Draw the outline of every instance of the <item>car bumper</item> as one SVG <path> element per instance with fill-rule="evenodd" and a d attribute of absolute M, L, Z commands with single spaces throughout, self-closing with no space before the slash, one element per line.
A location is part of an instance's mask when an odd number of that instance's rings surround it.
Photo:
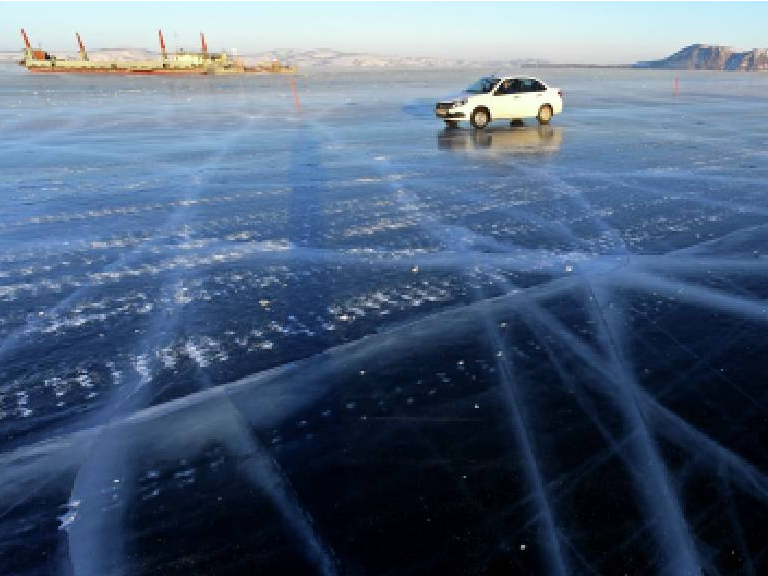
<path fill-rule="evenodd" d="M 444 107 L 435 107 L 435 113 L 436 117 L 445 120 L 455 120 L 464 119 L 467 117 L 465 112 L 462 108 L 454 106 L 450 108 Z"/>
<path fill-rule="evenodd" d="M 436 117 L 443 120 L 457 120 L 468 119 L 470 116 L 469 102 L 465 99 L 462 101 L 452 100 L 446 99 L 435 102 L 434 109 Z"/>

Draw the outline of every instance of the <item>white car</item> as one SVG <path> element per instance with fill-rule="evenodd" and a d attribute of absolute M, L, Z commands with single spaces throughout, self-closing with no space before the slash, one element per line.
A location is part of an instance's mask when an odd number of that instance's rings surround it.
<path fill-rule="evenodd" d="M 473 127 L 481 130 L 493 120 L 505 119 L 519 122 L 522 118 L 536 117 L 541 125 L 549 124 L 554 115 L 562 113 L 563 107 L 563 95 L 560 89 L 550 87 L 540 80 L 532 77 L 503 77 L 484 77 L 465 90 L 461 96 L 454 99 L 437 102 L 435 110 L 436 116 L 445 121 L 448 127 L 455 128 L 460 120 L 469 120 Z"/>

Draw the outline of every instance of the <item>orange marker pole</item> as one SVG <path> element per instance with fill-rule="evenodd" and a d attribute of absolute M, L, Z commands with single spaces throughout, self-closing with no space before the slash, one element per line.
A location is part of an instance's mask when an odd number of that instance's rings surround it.
<path fill-rule="evenodd" d="M 292 93 L 294 98 L 295 108 L 297 112 L 301 112 L 301 108 L 299 99 L 296 87 L 295 80 L 291 77 L 290 81 Z"/>

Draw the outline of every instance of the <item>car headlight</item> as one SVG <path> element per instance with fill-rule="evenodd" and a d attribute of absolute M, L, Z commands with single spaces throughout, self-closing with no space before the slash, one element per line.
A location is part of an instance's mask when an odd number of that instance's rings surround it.
<path fill-rule="evenodd" d="M 456 100 L 454 102 L 454 106 L 461 106 L 465 105 L 468 101 L 468 99 L 464 98 L 466 99 L 462 99 Z"/>

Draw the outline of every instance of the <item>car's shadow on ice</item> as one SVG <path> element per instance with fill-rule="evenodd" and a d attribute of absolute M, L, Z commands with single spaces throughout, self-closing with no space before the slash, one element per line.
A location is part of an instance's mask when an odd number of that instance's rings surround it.
<path fill-rule="evenodd" d="M 437 133 L 437 146 L 439 150 L 448 151 L 466 151 L 491 149 L 495 152 L 531 154 L 542 153 L 553 153 L 559 151 L 563 137 L 563 131 L 562 127 L 544 126 L 522 126 L 487 128 L 483 130 L 452 128 L 445 128 Z"/>

